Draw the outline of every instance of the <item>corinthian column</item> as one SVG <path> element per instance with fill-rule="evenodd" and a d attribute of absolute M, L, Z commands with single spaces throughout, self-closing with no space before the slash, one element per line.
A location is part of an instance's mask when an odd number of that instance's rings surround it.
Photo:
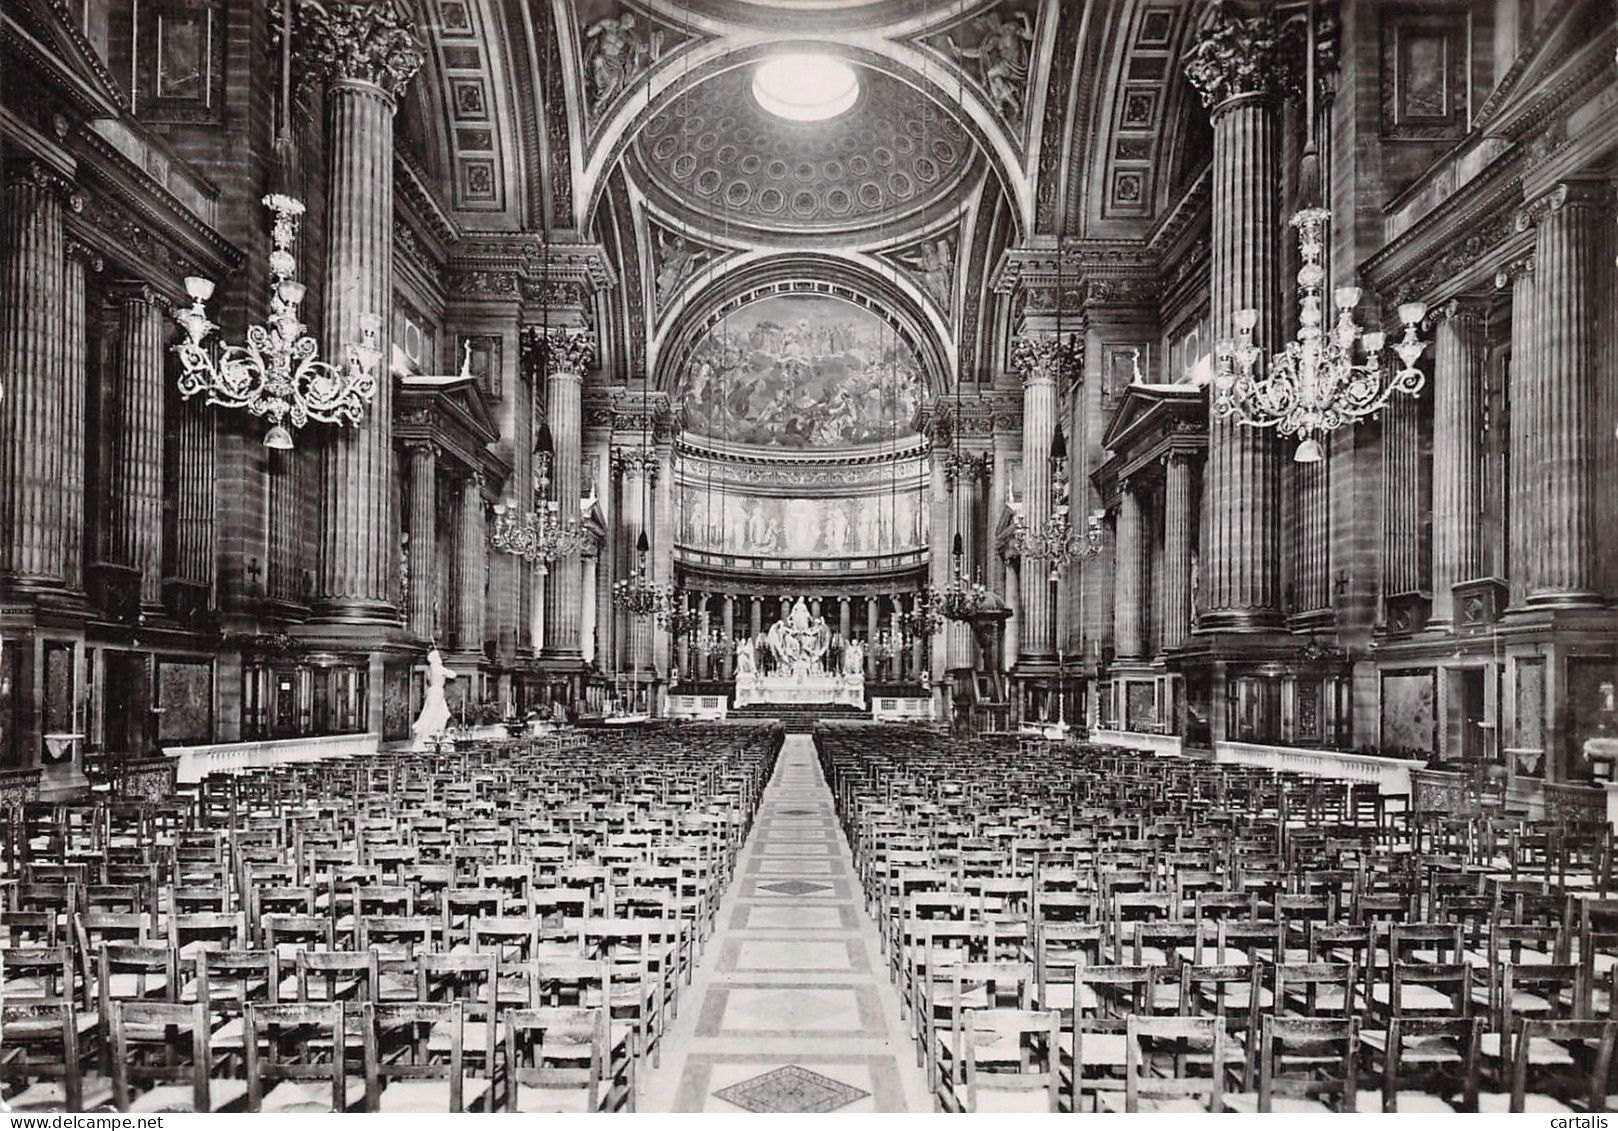
<path fill-rule="evenodd" d="M 620 485 L 616 543 L 620 548 L 621 576 L 634 584 L 649 585 L 655 583 L 654 566 L 649 553 L 642 576 L 638 544 L 643 535 L 650 539 L 646 524 L 651 516 L 652 491 L 657 471 L 656 450 L 638 447 L 615 450 L 612 459 L 612 470 Z M 643 647 L 648 639 L 649 619 L 621 612 L 619 618 L 622 627 L 620 665 L 623 670 L 638 671 L 653 658 Z"/>
<path fill-rule="evenodd" d="M 1253 342 L 1265 352 L 1275 344 L 1279 292 L 1276 267 L 1278 151 L 1273 94 L 1279 68 L 1274 19 L 1264 15 L 1246 20 L 1218 7 L 1187 56 L 1186 73 L 1210 112 L 1214 131 L 1211 260 L 1211 299 L 1214 340 L 1234 339 L 1236 310 L 1250 308 L 1259 312 Z M 1281 627 L 1279 529 L 1280 479 L 1279 446 L 1270 431 L 1241 425 L 1210 410 L 1203 511 L 1202 631 L 1256 631 Z"/>
<path fill-rule="evenodd" d="M 552 479 L 558 505 L 558 519 L 565 526 L 580 521 L 582 411 L 581 406 L 582 375 L 594 353 L 594 339 L 590 334 L 551 328 L 539 344 L 547 378 L 547 422 L 553 445 Z M 546 578 L 543 657 L 582 662 L 582 559 L 577 556 L 552 562 Z"/>
<path fill-rule="evenodd" d="M 1522 227 L 1536 222 L 1533 384 L 1542 417 L 1531 447 L 1513 456 L 1529 459 L 1530 503 L 1542 528 L 1530 560 L 1526 596 L 1530 605 L 1573 606 L 1600 603 L 1596 548 L 1593 413 L 1596 406 L 1594 309 L 1598 291 L 1595 269 L 1600 242 L 1596 229 L 1601 207 L 1594 185 L 1562 184 L 1529 205 L 1518 221 Z"/>
<path fill-rule="evenodd" d="M 1190 589 L 1192 532 L 1192 477 L 1191 456 L 1182 452 L 1171 452 L 1167 461 L 1164 496 L 1165 526 L 1162 587 L 1163 605 L 1160 613 L 1162 628 L 1162 650 L 1167 651 L 1180 647 L 1189 633 L 1191 625 Z"/>
<path fill-rule="evenodd" d="M 161 608 L 163 501 L 164 317 L 156 294 L 143 286 L 124 290 L 119 297 L 120 333 L 113 367 L 121 406 L 120 446 L 113 470 L 115 517 L 113 540 L 120 562 L 140 572 L 140 605 L 145 609 Z"/>
<path fill-rule="evenodd" d="M 1448 623 L 1452 618 L 1452 586 L 1477 577 L 1482 569 L 1482 529 L 1481 374 L 1484 350 L 1484 307 L 1474 300 L 1454 300 L 1446 306 L 1435 334 L 1432 553 L 1433 622 Z"/>
<path fill-rule="evenodd" d="M 435 586 L 437 549 L 436 506 L 436 464 L 438 452 L 433 444 L 419 443 L 409 448 L 409 523 L 408 564 L 410 578 L 408 628 L 418 637 L 429 640 L 433 634 L 433 602 Z"/>
<path fill-rule="evenodd" d="M 70 185 L 38 164 L 6 170 L 5 222 L 0 297 L 0 431 L 0 571 L 14 588 L 60 588 L 66 579 L 60 520 L 64 440 L 63 404 L 64 266 L 63 202 L 71 199 Z"/>
<path fill-rule="evenodd" d="M 373 316 L 387 327 L 392 298 L 393 210 L 393 118 L 397 98 L 421 64 L 420 50 L 409 22 L 389 14 L 362 20 L 360 5 L 300 6 L 298 35 L 309 50 L 306 60 L 326 82 L 328 118 L 326 145 L 330 162 L 326 204 L 327 271 L 323 289 L 324 351 L 327 360 L 341 365 Z M 324 515 L 315 619 L 329 623 L 396 624 L 397 519 L 393 512 L 392 382 L 383 370 L 373 400 L 356 426 L 330 429 L 324 439 Z"/>
<path fill-rule="evenodd" d="M 462 483 L 456 544 L 456 642 L 458 650 L 465 652 L 482 651 L 485 627 L 487 543 L 482 492 L 483 481 L 481 474 L 473 473 Z"/>
<path fill-rule="evenodd" d="M 1050 455 L 1056 421 L 1058 372 L 1063 368 L 1066 347 L 1054 332 L 1017 337 L 1013 346 L 1013 364 L 1022 374 L 1024 391 L 1023 410 L 1023 463 L 1025 487 L 1023 518 L 1031 531 L 1043 531 L 1050 521 L 1052 484 Z M 1048 558 L 1025 558 L 1021 570 L 1021 603 L 1022 621 L 1020 659 L 1036 661 L 1054 660 Z"/>

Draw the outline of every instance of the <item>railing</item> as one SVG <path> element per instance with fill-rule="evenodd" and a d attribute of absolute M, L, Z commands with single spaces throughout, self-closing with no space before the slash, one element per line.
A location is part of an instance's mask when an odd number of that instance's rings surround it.
<path fill-rule="evenodd" d="M 1180 756 L 1183 752 L 1183 738 L 1178 735 L 1116 730 L 1096 729 L 1091 732 L 1090 740 L 1095 743 L 1151 752 L 1159 755 Z"/>
<path fill-rule="evenodd" d="M 723 695 L 694 695 L 669 695 L 667 699 L 667 717 L 678 719 L 724 720 L 727 716 L 728 710 L 727 697 Z"/>
<path fill-rule="evenodd" d="M 379 746 L 380 733 L 370 733 L 233 743 L 224 743 L 170 748 L 166 754 L 176 762 L 176 780 L 182 784 L 197 783 L 211 773 L 237 773 L 289 764 L 375 754 Z"/>
<path fill-rule="evenodd" d="M 1261 766 L 1284 772 L 1295 772 L 1361 783 L 1375 784 L 1382 795 L 1409 796 L 1412 791 L 1411 774 L 1425 767 L 1425 761 L 1354 754 L 1315 748 L 1295 748 L 1236 742 L 1217 742 L 1213 757 L 1216 763 Z"/>
<path fill-rule="evenodd" d="M 878 722 L 930 721 L 933 719 L 933 702 L 931 698 L 887 697 L 878 696 L 871 699 L 873 719 Z"/>

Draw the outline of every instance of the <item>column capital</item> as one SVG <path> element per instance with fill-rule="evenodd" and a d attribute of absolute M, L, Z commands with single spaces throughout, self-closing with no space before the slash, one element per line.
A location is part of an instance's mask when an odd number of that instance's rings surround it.
<path fill-rule="evenodd" d="M 582 380 L 582 375 L 594 360 L 596 353 L 596 338 L 593 332 L 559 327 L 528 327 L 523 330 L 521 340 L 524 368 L 535 374 L 543 374 L 549 379 L 565 379 Z"/>
<path fill-rule="evenodd" d="M 325 0 L 299 0 L 294 10 L 293 48 L 305 85 L 314 81 L 366 83 L 379 88 L 391 97 L 403 92 L 423 63 L 422 47 L 416 35 L 414 19 L 385 0 Z M 272 20 L 272 37 L 279 37 L 279 23 Z"/>
<path fill-rule="evenodd" d="M 1497 271 L 1494 278 L 1495 289 L 1503 289 L 1518 278 L 1523 276 L 1532 277 L 1536 268 L 1536 258 L 1532 253 L 1512 260 Z"/>
<path fill-rule="evenodd" d="M 1601 182 L 1591 181 L 1567 181 L 1557 183 L 1525 201 L 1523 208 L 1518 211 L 1515 224 L 1516 230 L 1522 232 L 1543 222 L 1546 218 L 1567 208 L 1600 207 L 1605 204 L 1607 195 Z"/>
<path fill-rule="evenodd" d="M 1064 384 L 1071 380 L 1077 380 L 1082 373 L 1084 350 L 1082 341 L 1072 334 L 1064 338 L 1053 332 L 1026 332 L 1013 337 L 1011 349 L 1011 368 L 1020 373 L 1025 388 L 1041 384 L 1054 385 L 1061 377 Z"/>
<path fill-rule="evenodd" d="M 1226 104 L 1243 97 L 1268 97 L 1282 92 L 1287 81 L 1280 26 L 1272 14 L 1241 15 L 1228 3 L 1216 4 L 1189 46 L 1184 64 L 1186 76 L 1206 108 L 1217 114 Z"/>
<path fill-rule="evenodd" d="M 99 251 L 71 235 L 65 238 L 65 253 L 68 258 L 82 263 L 87 270 L 97 273 L 101 272 L 105 267 L 104 259 Z"/>
<path fill-rule="evenodd" d="M 1488 301 L 1480 296 L 1458 296 L 1436 308 L 1429 316 L 1429 321 L 1435 326 L 1445 323 L 1462 323 L 1481 325 L 1487 318 L 1489 307 Z"/>
<path fill-rule="evenodd" d="M 113 284 L 109 289 L 110 293 L 122 303 L 157 308 L 166 310 L 169 304 L 165 296 L 145 282 L 134 280 L 129 280 Z"/>
<path fill-rule="evenodd" d="M 40 161 L 27 161 L 6 165 L 5 170 L 5 187 L 8 191 L 14 187 L 25 185 L 48 192 L 74 213 L 81 213 L 85 205 L 85 197 L 71 179 L 51 169 Z"/>
<path fill-rule="evenodd" d="M 403 446 L 412 456 L 438 458 L 442 456 L 442 449 L 439 444 L 430 440 L 422 439 L 407 441 Z"/>
<path fill-rule="evenodd" d="M 615 448 L 612 453 L 612 471 L 615 476 L 621 478 L 639 476 L 655 484 L 659 474 L 659 458 L 656 448 L 634 447 L 636 448 Z"/>

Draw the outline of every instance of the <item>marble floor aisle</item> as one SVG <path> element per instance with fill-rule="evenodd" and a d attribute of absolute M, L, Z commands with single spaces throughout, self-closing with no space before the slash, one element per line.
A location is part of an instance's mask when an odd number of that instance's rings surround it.
<path fill-rule="evenodd" d="M 924 1074 L 915 1064 L 915 1047 L 899 1018 L 897 993 L 888 979 L 873 918 L 865 910 L 851 856 L 808 735 L 788 735 L 734 879 L 719 909 L 717 926 L 696 969 L 692 986 L 682 990 L 680 1014 L 665 1035 L 661 1066 L 648 1073 L 639 1107 L 642 1112 L 931 1112 Z"/>

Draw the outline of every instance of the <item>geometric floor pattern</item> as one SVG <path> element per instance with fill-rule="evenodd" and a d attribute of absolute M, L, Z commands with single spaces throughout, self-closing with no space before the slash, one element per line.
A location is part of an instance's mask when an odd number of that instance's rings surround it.
<path fill-rule="evenodd" d="M 866 911 L 848 847 L 808 734 L 788 735 L 710 936 L 664 1038 L 661 1065 L 646 1072 L 638 1108 L 643 1112 L 815 1113 L 820 1112 L 931 1112 L 932 1103 L 879 946 L 874 921 Z"/>
<path fill-rule="evenodd" d="M 747 1111 L 757 1113 L 824 1113 L 839 1109 L 869 1094 L 863 1091 L 799 1066 L 785 1066 L 716 1092 L 716 1096 Z"/>

